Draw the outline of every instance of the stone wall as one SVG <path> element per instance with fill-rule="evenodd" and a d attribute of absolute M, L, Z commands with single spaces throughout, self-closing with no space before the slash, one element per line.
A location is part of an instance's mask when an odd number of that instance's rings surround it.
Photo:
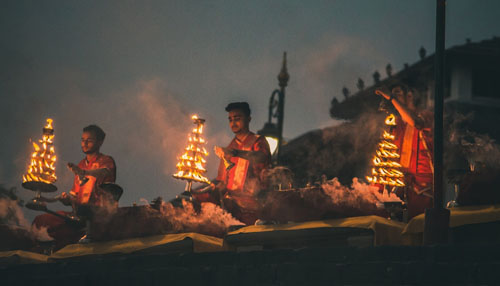
<path fill-rule="evenodd" d="M 375 247 L 361 248 L 343 247 L 321 248 L 307 248 L 295 250 L 281 250 L 248 252 L 190 253 L 144 255 L 121 255 L 74 259 L 44 264 L 11 265 L 0 267 L 0 276 L 3 280 L 2 285 L 121 285 L 296 285 L 377 284 L 381 285 L 396 284 L 454 284 L 498 284 L 500 277 L 500 245 L 483 245 L 465 246 L 410 247 Z"/>

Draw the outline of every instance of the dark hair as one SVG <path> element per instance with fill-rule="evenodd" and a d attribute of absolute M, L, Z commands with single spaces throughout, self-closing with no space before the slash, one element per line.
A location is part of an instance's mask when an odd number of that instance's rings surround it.
<path fill-rule="evenodd" d="M 83 127 L 83 132 L 91 132 L 95 135 L 97 140 L 100 141 L 104 141 L 106 133 L 105 135 L 105 133 L 100 127 L 94 124 L 87 126 L 84 129 Z"/>
<path fill-rule="evenodd" d="M 228 112 L 232 111 L 237 109 L 243 111 L 244 114 L 249 117 L 251 113 L 251 111 L 248 103 L 246 102 L 234 102 L 229 104 L 228 104 L 225 109 Z"/>
<path fill-rule="evenodd" d="M 421 94 L 415 89 L 403 81 L 398 81 L 390 86 L 390 90 L 392 93 L 392 89 L 396 87 L 400 87 L 402 90 L 406 98 L 407 98 L 408 93 L 411 92 L 412 94 L 412 103 L 417 107 L 422 103 L 421 100 L 422 102 Z"/>
<path fill-rule="evenodd" d="M 400 87 L 405 95 L 407 94 L 410 89 L 408 85 L 406 83 L 402 82 L 397 82 L 393 84 L 389 87 L 390 92 L 391 90 L 391 93 L 393 89 L 397 87 Z"/>

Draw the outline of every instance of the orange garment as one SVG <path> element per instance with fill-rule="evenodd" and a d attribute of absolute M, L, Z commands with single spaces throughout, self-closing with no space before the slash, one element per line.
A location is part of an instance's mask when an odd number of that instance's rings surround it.
<path fill-rule="evenodd" d="M 423 113 L 418 115 L 424 121 L 424 128 L 418 129 L 406 123 L 399 117 L 397 117 L 397 124 L 394 131 L 395 139 L 395 143 L 400 151 L 400 163 L 402 166 L 405 173 L 414 176 L 418 185 L 416 192 L 419 193 L 429 186 L 422 182 L 421 181 L 420 177 L 433 174 L 432 157 L 433 146 L 432 143 L 431 130 L 430 126 L 432 121 L 431 117 L 432 113 Z"/>
<path fill-rule="evenodd" d="M 400 163 L 405 174 L 406 193 L 408 204 L 408 213 L 410 218 L 422 213 L 428 208 L 432 206 L 432 192 L 433 174 L 432 155 L 433 149 L 431 133 L 432 119 L 432 112 L 423 112 L 417 115 L 423 122 L 423 128 L 419 129 L 404 122 L 401 117 L 397 117 L 397 124 L 393 132 L 395 136 L 395 143 L 400 151 Z"/>
<path fill-rule="evenodd" d="M 98 186 L 104 183 L 114 183 L 116 179 L 116 166 L 113 158 L 109 156 L 99 153 L 96 157 L 89 161 L 85 158 L 79 162 L 78 167 L 84 170 L 93 170 L 107 168 L 110 172 L 110 174 L 104 177 L 97 178 L 89 175 L 85 177 L 89 180 L 80 187 L 81 182 L 79 176 L 75 176 L 73 186 L 70 193 L 77 197 L 77 204 L 85 204 L 90 202 L 99 205 L 100 203 L 100 198 Z"/>
<path fill-rule="evenodd" d="M 110 171 L 110 175 L 97 179 L 92 176 L 86 176 L 90 179 L 81 187 L 79 177 L 75 175 L 74 183 L 70 193 L 76 195 L 76 205 L 95 205 L 99 206 L 101 202 L 100 199 L 99 190 L 98 186 L 103 183 L 114 183 L 116 178 L 116 168 L 115 163 L 112 157 L 100 153 L 93 160 L 89 161 L 85 158 L 78 164 L 78 167 L 84 170 L 92 170 L 106 168 Z M 36 216 L 32 224 L 38 228 L 46 227 L 48 234 L 55 240 L 55 248 L 58 249 L 63 247 L 68 244 L 76 243 L 85 233 L 81 227 L 82 226 L 69 224 L 61 218 L 58 217 L 51 214 L 44 214 Z M 69 212 L 59 211 L 57 212 L 63 215 L 67 215 L 72 214 Z"/>
<path fill-rule="evenodd" d="M 78 242 L 81 237 L 85 234 L 85 232 L 81 225 L 75 224 L 71 224 L 67 222 L 63 219 L 48 213 L 36 216 L 32 224 L 35 227 L 40 230 L 42 227 L 47 228 L 48 235 L 54 239 L 54 250 L 60 249 L 69 244 Z M 58 211 L 56 212 L 62 215 L 68 215 L 73 214 L 70 212 Z"/>
<path fill-rule="evenodd" d="M 217 180 L 223 184 L 227 192 L 224 197 L 224 203 L 226 208 L 239 220 L 247 224 L 253 224 L 257 218 L 257 210 L 258 208 L 256 196 L 261 189 L 265 188 L 261 181 L 262 172 L 271 164 L 271 155 L 269 145 L 263 136 L 256 135 L 251 132 L 241 141 L 235 137 L 226 148 L 240 150 L 261 152 L 265 154 L 266 160 L 260 163 L 254 163 L 240 157 L 232 157 L 230 160 L 236 165 L 227 171 L 222 158 L 219 166 Z"/>
<path fill-rule="evenodd" d="M 250 195 L 252 195 L 262 187 L 260 178 L 262 171 L 270 165 L 271 161 L 271 157 L 269 145 L 263 136 L 256 135 L 251 132 L 241 141 L 235 137 L 226 148 L 247 151 L 254 151 L 264 153 L 267 160 L 264 162 L 253 164 L 248 160 L 238 157 L 232 157 L 230 160 L 236 165 L 234 167 L 227 171 L 222 158 L 220 161 L 218 172 L 217 180 L 225 183 L 227 190 L 233 193 L 244 193 Z"/>

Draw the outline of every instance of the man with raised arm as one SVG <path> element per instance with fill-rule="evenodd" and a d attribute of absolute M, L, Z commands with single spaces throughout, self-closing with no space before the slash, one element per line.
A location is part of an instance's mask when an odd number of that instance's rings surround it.
<path fill-rule="evenodd" d="M 392 86 L 390 95 L 378 89 L 375 93 L 390 101 L 398 113 L 396 128 L 394 132 L 396 137 L 395 142 L 400 151 L 400 163 L 405 173 L 405 193 L 408 204 L 408 215 L 410 219 L 415 216 L 423 212 L 432 206 L 433 190 L 432 186 L 433 178 L 432 151 L 432 135 L 431 130 L 433 122 L 433 116 L 432 112 L 425 110 L 420 110 L 416 107 L 414 94 L 405 84 L 399 83 Z"/>

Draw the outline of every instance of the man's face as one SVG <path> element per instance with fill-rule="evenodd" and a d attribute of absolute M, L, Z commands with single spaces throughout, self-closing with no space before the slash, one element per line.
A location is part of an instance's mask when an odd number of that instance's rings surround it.
<path fill-rule="evenodd" d="M 241 133 L 245 133 L 248 132 L 249 128 L 250 117 L 245 115 L 243 111 L 236 109 L 228 112 L 228 118 L 230 127 L 233 133 L 237 134 Z"/>
<path fill-rule="evenodd" d="M 404 105 L 406 105 L 406 97 L 404 93 L 404 92 L 401 87 L 397 86 L 393 88 L 391 92 L 398 101 Z"/>
<path fill-rule="evenodd" d="M 102 144 L 102 142 L 97 140 L 95 134 L 92 132 L 83 132 L 81 140 L 81 146 L 83 153 L 88 154 L 92 154 L 98 152 L 100 147 Z"/>

